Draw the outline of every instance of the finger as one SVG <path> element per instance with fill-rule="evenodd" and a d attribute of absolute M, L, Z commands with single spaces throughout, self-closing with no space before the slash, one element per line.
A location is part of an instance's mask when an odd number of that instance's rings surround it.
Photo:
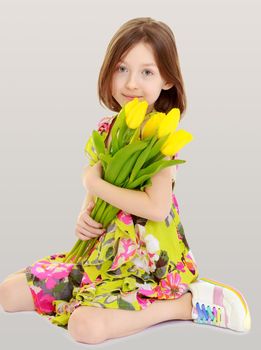
<path fill-rule="evenodd" d="M 82 229 L 86 231 L 96 235 L 100 235 L 104 233 L 105 231 L 105 229 L 104 228 L 98 229 L 100 228 L 95 228 L 91 226 L 87 225 L 83 225 L 85 226 L 82 226 Z"/>
<path fill-rule="evenodd" d="M 84 213 L 82 217 L 83 221 L 87 224 L 93 227 L 97 228 L 101 228 L 102 226 L 102 224 L 96 221 L 87 214 L 89 213 Z"/>
<path fill-rule="evenodd" d="M 90 226 L 83 225 L 83 226 L 80 224 L 77 225 L 83 234 L 87 234 L 89 233 L 93 234 L 97 236 L 98 235 L 100 235 L 106 231 L 103 229 L 97 229 Z"/>
<path fill-rule="evenodd" d="M 87 209 L 88 211 L 92 210 L 93 206 L 94 208 L 95 203 L 92 201 L 90 201 L 87 206 Z"/>
<path fill-rule="evenodd" d="M 87 239 L 96 238 L 100 235 L 95 234 L 83 229 L 84 228 L 79 227 L 81 228 L 77 228 L 76 230 L 77 231 L 75 232 L 80 234 L 84 237 L 89 238 Z"/>
<path fill-rule="evenodd" d="M 95 205 L 95 204 L 92 200 L 87 206 L 85 213 L 86 213 L 90 216 L 91 213 Z"/>
<path fill-rule="evenodd" d="M 80 240 L 85 241 L 92 239 L 90 238 L 92 237 L 87 237 L 82 234 L 78 232 L 76 232 L 76 235 Z"/>

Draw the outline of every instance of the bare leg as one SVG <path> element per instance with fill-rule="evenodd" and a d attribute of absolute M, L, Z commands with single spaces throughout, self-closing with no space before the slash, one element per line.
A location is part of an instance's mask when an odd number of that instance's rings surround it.
<path fill-rule="evenodd" d="M 4 280 L 0 285 L 0 303 L 4 310 L 8 312 L 27 311 L 34 311 L 35 309 L 33 298 L 28 285 L 26 279 L 25 273 L 18 273 Z"/>
<path fill-rule="evenodd" d="M 191 320 L 192 304 L 192 296 L 190 292 L 188 292 L 178 299 L 174 300 L 157 300 L 145 309 L 140 311 L 131 311 L 119 309 L 107 309 L 84 306 L 78 307 L 72 314 L 69 320 L 68 331 L 75 340 L 85 343 L 99 343 L 108 339 L 126 336 L 139 332 L 153 325 L 164 321 L 177 319 L 182 320 Z"/>
<path fill-rule="evenodd" d="M 138 332 L 151 326 L 158 323 L 169 320 L 173 320 L 177 319 L 182 320 L 190 320 L 192 311 L 192 301 L 191 293 L 187 293 L 178 299 L 174 300 L 157 300 L 146 309 L 136 312 L 121 310 L 113 310 L 105 309 L 111 312 L 107 315 L 109 322 L 108 321 L 109 327 L 108 331 L 109 335 L 109 338 L 118 337 L 129 335 Z"/>

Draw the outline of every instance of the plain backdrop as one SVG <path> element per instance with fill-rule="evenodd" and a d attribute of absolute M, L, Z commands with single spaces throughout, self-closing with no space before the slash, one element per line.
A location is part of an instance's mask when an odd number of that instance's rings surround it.
<path fill-rule="evenodd" d="M 69 250 L 76 241 L 75 230 L 76 219 L 85 195 L 81 180 L 82 171 L 87 162 L 84 152 L 85 143 L 100 119 L 115 113 L 99 105 L 97 91 L 98 76 L 108 43 L 121 24 L 134 17 L 149 17 L 166 22 L 174 32 L 188 101 L 187 111 L 179 127 L 192 133 L 195 139 L 178 154 L 187 162 L 179 166 L 175 191 L 180 207 L 180 216 L 186 236 L 200 270 L 200 277 L 206 277 L 226 283 L 241 291 L 248 301 L 252 318 L 252 329 L 247 335 L 210 326 L 197 325 L 189 321 L 172 321 L 161 323 L 135 335 L 108 341 L 95 347 L 107 349 L 133 349 L 137 346 L 156 349 L 164 344 L 172 348 L 198 348 L 210 346 L 214 349 L 234 347 L 238 349 L 252 348 L 260 333 L 260 280 L 260 180 L 261 176 L 260 153 L 261 148 L 260 67 L 261 56 L 260 37 L 260 2 L 252 0 L 182 1 L 169 0 L 95 1 L 15 1 L 0 1 L 0 232 L 0 279 L 49 254 Z M 50 323 L 34 312 L 6 313 L 0 309 L 1 344 L 10 349 L 24 348 L 41 350 L 52 347 L 71 349 L 86 345 L 75 343 L 63 329 Z"/>

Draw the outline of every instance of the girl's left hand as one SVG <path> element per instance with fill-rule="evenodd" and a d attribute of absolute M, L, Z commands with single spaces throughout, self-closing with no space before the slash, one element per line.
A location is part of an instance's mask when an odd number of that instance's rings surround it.
<path fill-rule="evenodd" d="M 91 188 L 97 180 L 97 179 L 102 178 L 103 172 L 103 168 L 100 160 L 97 163 L 92 166 L 88 165 L 84 171 L 83 178 L 83 185 L 86 190 Z"/>

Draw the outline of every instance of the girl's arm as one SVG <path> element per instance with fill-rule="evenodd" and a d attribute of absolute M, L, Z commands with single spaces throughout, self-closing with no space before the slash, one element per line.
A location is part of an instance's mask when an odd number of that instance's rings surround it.
<path fill-rule="evenodd" d="M 93 193 L 92 193 L 86 188 L 85 187 L 86 191 L 86 194 L 83 202 L 82 205 L 80 212 L 80 214 L 87 209 L 88 204 L 92 201 L 94 202 L 94 197 Z M 82 174 L 82 182 L 84 186 L 84 171 Z M 83 168 L 85 169 L 89 166 L 88 165 Z"/>
<path fill-rule="evenodd" d="M 86 210 L 88 205 L 91 202 L 89 201 L 94 201 L 94 196 L 92 195 L 88 192 L 85 197 L 81 208 L 81 212 Z"/>
<path fill-rule="evenodd" d="M 92 194 L 100 198 L 114 206 L 128 213 L 154 221 L 163 221 L 169 213 L 172 203 L 172 170 L 170 166 L 161 170 L 153 176 L 151 178 L 151 186 L 145 187 L 144 192 L 139 190 L 122 188 L 112 184 L 99 177 L 94 177 L 89 185 Z M 85 189 L 89 189 L 87 185 Z M 165 158 L 169 160 L 169 157 Z"/>
<path fill-rule="evenodd" d="M 86 195 L 82 204 L 82 206 L 78 215 L 77 220 L 78 220 L 84 211 L 86 211 L 88 205 L 90 201 L 94 201 L 94 199 L 92 195 L 88 192 Z"/>
<path fill-rule="evenodd" d="M 94 182 L 90 186 L 94 195 L 100 198 L 125 212 L 148 219 L 154 221 L 163 221 L 163 216 L 159 209 L 159 205 L 155 205 L 150 198 L 147 193 L 139 190 L 135 190 L 123 188 L 114 185 L 108 182 L 101 178 L 96 178 Z"/>

